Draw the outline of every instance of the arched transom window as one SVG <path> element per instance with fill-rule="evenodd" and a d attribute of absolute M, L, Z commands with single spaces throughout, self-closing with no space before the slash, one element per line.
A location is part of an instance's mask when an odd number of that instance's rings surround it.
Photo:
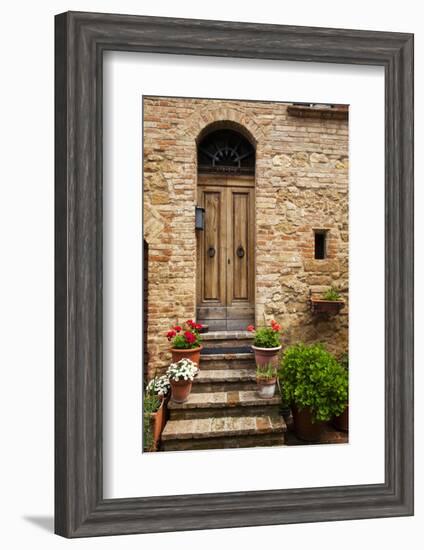
<path fill-rule="evenodd" d="M 251 143 L 239 132 L 229 129 L 220 129 L 209 133 L 201 140 L 198 146 L 198 168 L 199 172 L 224 172 L 244 174 L 254 174 L 255 164 L 255 150 Z"/>

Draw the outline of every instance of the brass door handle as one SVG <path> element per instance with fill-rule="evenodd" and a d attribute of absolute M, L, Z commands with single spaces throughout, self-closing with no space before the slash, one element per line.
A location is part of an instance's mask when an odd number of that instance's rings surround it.
<path fill-rule="evenodd" d="M 245 254 L 245 251 L 242 245 L 241 245 L 237 248 L 236 253 L 239 258 L 243 258 Z"/>
<path fill-rule="evenodd" d="M 215 256 L 215 252 L 216 252 L 214 247 L 212 246 L 209 247 L 207 252 L 209 257 L 212 258 Z"/>

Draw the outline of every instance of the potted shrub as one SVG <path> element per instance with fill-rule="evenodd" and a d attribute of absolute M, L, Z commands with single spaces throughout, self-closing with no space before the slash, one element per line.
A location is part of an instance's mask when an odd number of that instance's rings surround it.
<path fill-rule="evenodd" d="M 260 367 L 265 367 L 268 365 L 278 366 L 278 356 L 281 349 L 281 326 L 274 320 L 272 320 L 270 326 L 265 326 L 255 329 L 253 325 L 248 325 L 247 330 L 254 333 L 254 341 L 252 346 L 251 346 L 254 352 L 256 365 Z"/>
<path fill-rule="evenodd" d="M 322 298 L 312 298 L 311 303 L 312 313 L 320 313 L 337 314 L 344 306 L 344 302 L 341 298 L 339 291 L 334 287 L 332 287 L 323 294 Z"/>
<path fill-rule="evenodd" d="M 152 452 L 157 450 L 157 446 L 158 440 L 155 439 L 156 428 L 155 428 L 158 411 L 162 409 L 163 405 L 163 400 L 157 394 L 146 392 L 143 401 L 143 447 L 144 451 Z"/>
<path fill-rule="evenodd" d="M 349 428 L 349 407 L 348 403 L 347 403 L 343 412 L 339 415 L 334 416 L 333 420 L 333 424 L 335 428 L 341 431 L 347 432 Z M 344 353 L 339 360 L 340 365 L 348 371 L 348 353 Z"/>
<path fill-rule="evenodd" d="M 201 343 L 201 338 L 199 332 L 203 329 L 203 325 L 196 323 L 192 320 L 187 320 L 182 326 L 178 325 L 175 326 L 168 331 L 166 335 L 168 340 L 171 344 L 172 362 L 175 363 L 184 358 L 192 360 L 198 367 L 200 362 L 200 352 L 202 348 Z"/>
<path fill-rule="evenodd" d="M 167 374 L 171 387 L 171 400 L 181 404 L 187 400 L 192 388 L 192 382 L 198 370 L 198 369 L 195 363 L 189 359 L 184 358 L 176 362 L 171 364 L 167 370 Z"/>
<path fill-rule="evenodd" d="M 159 407 L 155 410 L 150 411 L 154 446 L 156 449 L 166 422 L 166 405 L 170 390 L 170 383 L 167 375 L 161 375 L 153 378 L 147 385 L 146 390 L 145 399 L 152 395 L 157 396 L 160 402 Z M 148 401 L 149 406 L 150 402 Z"/>
<path fill-rule="evenodd" d="M 283 357 L 279 374 L 282 391 L 285 401 L 289 403 L 292 409 L 294 425 L 297 436 L 301 439 L 308 441 L 318 441 L 321 433 L 322 423 L 330 420 L 334 416 L 341 414 L 346 406 L 348 395 L 348 373 L 339 363 L 335 357 L 320 344 L 305 345 L 297 344 L 286 349 Z"/>
<path fill-rule="evenodd" d="M 276 368 L 271 364 L 264 366 L 257 366 L 256 373 L 256 380 L 259 396 L 262 398 L 269 399 L 274 397 L 277 378 L 277 372 Z"/>

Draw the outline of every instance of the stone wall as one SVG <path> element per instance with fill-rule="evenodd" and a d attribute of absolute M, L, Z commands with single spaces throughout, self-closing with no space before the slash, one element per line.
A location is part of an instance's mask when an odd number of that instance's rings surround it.
<path fill-rule="evenodd" d="M 348 120 L 296 117 L 287 113 L 287 103 L 144 97 L 144 237 L 149 244 L 149 271 L 148 332 L 149 374 L 169 363 L 169 345 L 164 335 L 171 324 L 195 317 L 196 297 L 196 237 L 194 227 L 194 212 L 197 178 L 196 139 L 208 124 L 222 121 L 244 128 L 256 144 L 256 324 L 275 318 L 283 325 L 285 343 L 323 341 L 331 351 L 340 354 L 347 350 L 348 340 Z M 311 287 L 331 285 L 340 289 L 346 304 L 339 315 L 328 319 L 311 315 L 309 300 Z M 326 229 L 328 237 L 327 259 L 314 260 L 314 229 Z"/>

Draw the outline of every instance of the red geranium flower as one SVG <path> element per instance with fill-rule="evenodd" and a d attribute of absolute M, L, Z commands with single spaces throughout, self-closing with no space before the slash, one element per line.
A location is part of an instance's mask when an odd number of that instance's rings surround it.
<path fill-rule="evenodd" d="M 177 326 L 174 327 L 174 329 L 176 332 L 180 332 L 182 329 L 182 327 L 177 325 Z"/>
<path fill-rule="evenodd" d="M 252 332 L 255 330 L 254 326 L 252 325 L 248 325 L 247 327 L 247 331 Z"/>
<path fill-rule="evenodd" d="M 175 338 L 176 334 L 175 330 L 171 330 L 166 334 L 166 338 L 167 336 L 168 340 L 171 340 L 174 336 Z"/>
<path fill-rule="evenodd" d="M 186 323 L 190 328 L 193 328 L 194 323 L 193 320 L 187 320 Z"/>
<path fill-rule="evenodd" d="M 185 331 L 184 336 L 186 340 L 189 344 L 193 344 L 195 342 L 196 338 L 194 334 L 188 331 Z"/>
<path fill-rule="evenodd" d="M 201 324 L 196 323 L 194 328 L 197 330 L 199 330 L 203 328 L 203 325 Z"/>
<path fill-rule="evenodd" d="M 273 325 L 272 323 L 272 330 L 273 330 L 277 332 L 279 332 L 281 328 L 281 327 L 278 323 L 274 323 Z"/>

